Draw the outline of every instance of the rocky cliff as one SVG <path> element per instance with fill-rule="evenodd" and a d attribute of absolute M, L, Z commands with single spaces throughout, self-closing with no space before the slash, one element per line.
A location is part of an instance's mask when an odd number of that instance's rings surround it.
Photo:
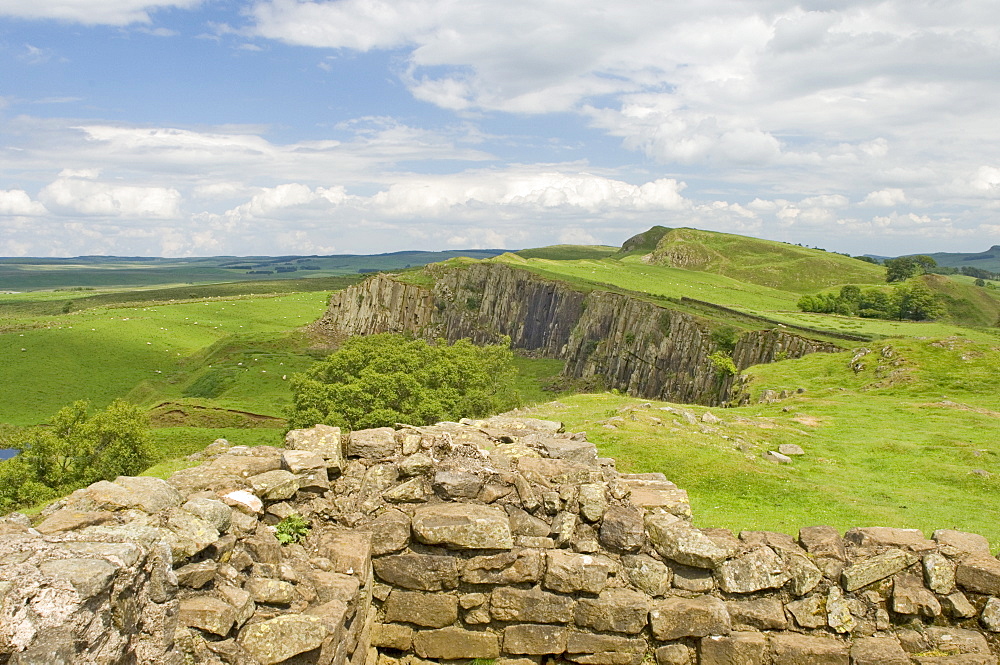
<path fill-rule="evenodd" d="M 433 281 L 423 285 L 402 282 L 390 275 L 379 275 L 333 295 L 327 313 L 314 325 L 329 335 L 350 335 L 399 332 L 430 338 L 444 338 L 451 341 L 467 337 L 478 343 L 492 343 L 508 335 L 513 347 L 568 361 L 563 375 L 570 378 L 594 378 L 615 389 L 637 397 L 710 404 L 728 402 L 732 397 L 733 378 L 709 359 L 714 352 L 724 351 L 710 334 L 721 322 L 628 295 L 598 290 L 587 292 L 502 263 L 478 263 L 460 267 L 432 268 Z M 779 358 L 793 358 L 813 352 L 841 350 L 831 344 L 777 329 L 744 332 L 731 351 L 737 370 Z"/>
<path fill-rule="evenodd" d="M 931 540 L 916 530 L 870 527 L 841 533 L 829 526 L 803 527 L 796 538 L 782 533 L 695 528 L 687 494 L 659 473 L 623 474 L 580 434 L 565 433 L 558 422 L 501 416 L 485 420 L 342 432 L 322 425 L 288 433 L 285 448 L 232 446 L 220 440 L 198 456 L 203 463 L 166 479 L 124 477 L 85 488 L 47 509 L 34 525 L 23 515 L 0 518 L 0 664 L 279 665 L 424 665 L 496 658 L 498 665 L 539 665 L 548 661 L 586 665 L 808 665 L 996 665 L 1000 624 L 1000 564 L 982 536 L 950 530 L 935 531 Z M 312 525 L 298 543 L 281 544 L 277 526 L 295 515 Z"/>

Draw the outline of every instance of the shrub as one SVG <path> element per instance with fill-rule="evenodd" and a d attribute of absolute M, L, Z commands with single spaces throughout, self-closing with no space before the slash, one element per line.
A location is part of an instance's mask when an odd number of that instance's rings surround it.
<path fill-rule="evenodd" d="M 282 545 L 286 545 L 298 542 L 309 534 L 311 530 L 311 524 L 298 514 L 293 513 L 280 521 L 276 526 L 275 533 L 276 538 Z"/>
<path fill-rule="evenodd" d="M 397 333 L 350 338 L 340 349 L 302 374 L 294 375 L 290 382 L 294 400 L 289 421 L 290 428 L 310 427 L 320 423 L 352 429 L 387 426 L 400 422 L 418 425 L 465 417 L 478 417 L 513 408 L 517 403 L 514 387 L 515 370 L 508 340 L 500 345 L 476 346 L 466 339 L 448 345 L 443 339 L 431 345 L 423 340 L 408 339 Z"/>

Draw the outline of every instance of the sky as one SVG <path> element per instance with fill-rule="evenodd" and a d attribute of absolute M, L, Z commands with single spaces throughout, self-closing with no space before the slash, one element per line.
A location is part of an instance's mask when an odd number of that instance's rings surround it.
<path fill-rule="evenodd" d="M 563 243 L 616 245 L 653 225 L 684 226 L 756 236 L 855 254 L 978 252 L 1000 242 L 1000 5 L 996 0 L 683 0 L 505 0 L 0 0 L 0 256 L 142 255 L 175 256 L 377 253 L 408 249 L 519 248 Z"/>

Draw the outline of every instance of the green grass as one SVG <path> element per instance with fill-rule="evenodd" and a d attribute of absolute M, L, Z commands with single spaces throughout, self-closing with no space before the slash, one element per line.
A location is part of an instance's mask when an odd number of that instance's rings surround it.
<path fill-rule="evenodd" d="M 555 260 L 601 259 L 612 255 L 619 251 L 617 247 L 594 245 L 554 245 L 545 247 L 520 250 L 514 254 L 526 259 L 537 258 Z"/>
<path fill-rule="evenodd" d="M 172 388 L 186 380 L 185 359 L 233 335 L 268 336 L 280 335 L 317 319 L 325 307 L 326 293 L 316 292 L 266 297 L 242 298 L 131 308 L 97 308 L 67 315 L 16 319 L 22 330 L 0 334 L 0 357 L 7 380 L 0 384 L 0 422 L 27 425 L 44 422 L 63 406 L 77 399 L 88 399 L 97 408 L 147 382 L 155 387 L 152 393 L 175 394 Z M 281 407 L 271 396 L 281 381 L 283 359 L 271 363 L 272 356 L 265 355 L 263 360 L 234 361 L 232 366 L 240 368 L 233 397 L 243 407 L 248 393 L 254 396 L 253 408 L 268 406 L 269 412 Z M 261 383 L 240 392 L 239 387 L 247 374 L 252 373 Z"/>
<path fill-rule="evenodd" d="M 801 359 L 752 368 L 752 385 L 755 400 L 764 388 L 806 391 L 774 404 L 756 404 L 730 409 L 669 405 L 699 416 L 707 410 L 724 419 L 720 425 L 692 424 L 653 403 L 650 409 L 635 409 L 643 401 L 607 394 L 561 397 L 559 405 L 543 405 L 532 410 L 535 415 L 563 420 L 570 431 L 585 430 L 604 455 L 615 457 L 624 471 L 660 471 L 690 493 L 696 525 L 740 530 L 765 529 L 795 534 L 802 525 L 829 524 L 843 530 L 855 526 L 888 526 L 919 529 L 928 534 L 938 528 L 955 528 L 983 534 L 997 545 L 1000 541 L 1000 442 L 995 435 L 1000 421 L 1000 349 L 966 339 L 893 341 L 893 357 L 878 362 L 880 346 L 864 360 L 867 368 L 857 375 L 846 366 L 853 354 L 814 354 Z M 787 466 L 763 461 L 760 454 L 784 443 L 797 443 L 808 453 Z M 622 417 L 616 429 L 605 428 L 609 418 Z"/>
<path fill-rule="evenodd" d="M 844 283 L 872 284 L 885 282 L 885 269 L 847 256 L 791 244 L 736 235 L 684 228 L 671 230 L 662 237 L 651 257 L 654 263 L 693 270 L 718 273 L 746 282 L 801 294 L 810 293 Z"/>

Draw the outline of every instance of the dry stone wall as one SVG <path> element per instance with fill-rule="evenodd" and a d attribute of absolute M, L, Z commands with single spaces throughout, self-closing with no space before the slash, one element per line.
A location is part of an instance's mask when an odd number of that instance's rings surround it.
<path fill-rule="evenodd" d="M 471 339 L 477 343 L 494 343 L 508 335 L 513 347 L 568 361 L 563 375 L 577 379 L 597 379 L 607 386 L 637 397 L 709 404 L 726 403 L 742 388 L 712 363 L 709 356 L 719 349 L 709 333 L 716 324 L 691 314 L 623 294 L 597 290 L 585 293 L 560 282 L 544 279 L 531 272 L 499 263 L 479 263 L 440 271 L 431 287 L 409 284 L 381 274 L 332 295 L 328 310 L 314 327 L 335 337 L 396 331 L 426 338 Z M 819 351 L 840 351 L 835 345 L 799 336 L 781 327 L 770 330 L 746 332 L 738 341 L 732 355 L 738 369 L 780 358 L 793 358 Z"/>
<path fill-rule="evenodd" d="M 201 463 L 168 479 L 123 478 L 82 489 L 47 510 L 33 526 L 24 516 L 9 516 L 0 530 L 0 663 L 151 663 L 399 665 L 496 659 L 497 665 L 534 665 L 554 661 L 583 665 L 888 664 L 996 665 L 1000 630 L 1000 562 L 980 535 L 940 529 L 929 540 L 919 531 L 873 527 L 843 533 L 826 526 L 803 527 L 796 538 L 781 533 L 695 528 L 687 494 L 660 474 L 622 474 L 580 434 L 562 432 L 558 422 L 497 416 L 483 421 L 365 430 L 346 436 L 327 426 L 289 432 L 285 448 L 231 446 L 220 440 L 198 456 Z M 281 545 L 274 526 L 294 513 L 311 521 L 312 531 L 299 543 Z"/>

